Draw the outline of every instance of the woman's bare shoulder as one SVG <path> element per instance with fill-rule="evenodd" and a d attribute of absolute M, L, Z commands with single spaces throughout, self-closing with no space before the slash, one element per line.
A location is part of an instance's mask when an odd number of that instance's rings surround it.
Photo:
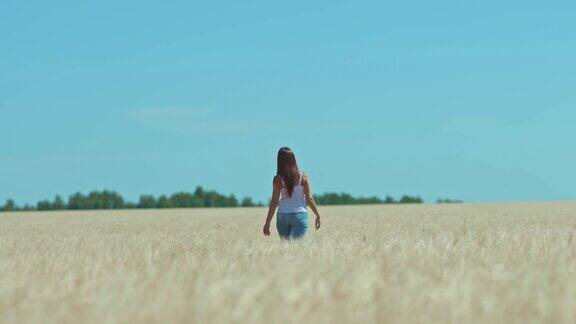
<path fill-rule="evenodd" d="M 309 182 L 310 178 L 307 172 L 303 171 L 302 172 L 302 180 L 303 184 L 307 184 Z"/>
<path fill-rule="evenodd" d="M 281 179 L 279 175 L 275 175 L 273 178 L 273 184 L 277 186 L 281 186 Z"/>

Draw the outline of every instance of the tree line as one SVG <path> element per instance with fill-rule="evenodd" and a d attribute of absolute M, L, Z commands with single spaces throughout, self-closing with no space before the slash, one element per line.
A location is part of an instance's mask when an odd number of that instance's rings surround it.
<path fill-rule="evenodd" d="M 79 192 L 70 195 L 66 202 L 59 194 L 52 200 L 43 199 L 35 205 L 26 204 L 22 206 L 17 205 L 13 199 L 7 199 L 4 205 L 0 206 L 0 211 L 36 210 L 40 211 L 51 210 L 81 210 L 104 209 L 129 209 L 138 208 L 142 209 L 157 208 L 190 208 L 213 207 L 251 207 L 264 206 L 263 202 L 254 202 L 249 196 L 239 200 L 232 194 L 227 196 L 212 190 L 205 190 L 199 186 L 192 192 L 179 192 L 169 195 L 161 195 L 157 197 L 149 194 L 140 195 L 138 202 L 128 202 L 117 192 L 108 190 L 92 191 L 87 194 Z M 343 205 L 366 204 L 398 204 L 421 203 L 425 202 L 418 196 L 405 195 L 397 199 L 387 195 L 384 199 L 376 197 L 355 197 L 346 193 L 326 193 L 313 196 L 318 205 Z M 461 201 L 446 199 L 439 199 L 437 203 L 452 203 Z"/>
<path fill-rule="evenodd" d="M 389 195 L 382 199 L 378 197 L 374 196 L 370 197 L 353 197 L 352 195 L 345 193 L 327 193 L 320 195 L 314 195 L 315 200 L 318 205 L 343 205 L 366 204 L 396 204 L 419 203 L 424 203 L 423 199 L 418 196 L 403 195 L 400 199 L 396 199 Z"/>

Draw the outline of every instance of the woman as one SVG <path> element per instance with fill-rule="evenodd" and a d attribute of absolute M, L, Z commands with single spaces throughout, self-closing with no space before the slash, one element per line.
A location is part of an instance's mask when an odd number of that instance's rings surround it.
<path fill-rule="evenodd" d="M 300 238 L 304 236 L 308 227 L 308 215 L 306 206 L 309 205 L 316 216 L 315 221 L 315 228 L 317 231 L 320 227 L 320 215 L 311 192 L 310 181 L 307 176 L 301 171 L 298 168 L 295 156 L 291 149 L 287 147 L 283 147 L 278 151 L 277 164 L 277 173 L 273 180 L 273 191 L 271 200 L 263 231 L 265 236 L 270 236 L 270 223 L 277 206 L 278 210 L 276 225 L 278 232 L 281 238 L 286 239 L 291 239 Z"/>

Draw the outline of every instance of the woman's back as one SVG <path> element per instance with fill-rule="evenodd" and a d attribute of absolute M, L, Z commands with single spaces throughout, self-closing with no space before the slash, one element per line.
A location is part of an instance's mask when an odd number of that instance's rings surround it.
<path fill-rule="evenodd" d="M 289 195 L 287 188 L 284 181 L 280 178 L 282 184 L 282 188 L 280 194 L 280 198 L 278 210 L 279 213 L 294 213 L 305 212 L 307 211 L 306 204 L 306 200 L 304 192 L 304 187 L 302 183 L 303 173 L 304 172 L 300 171 L 300 177 L 296 185 L 294 185 L 292 195 Z"/>

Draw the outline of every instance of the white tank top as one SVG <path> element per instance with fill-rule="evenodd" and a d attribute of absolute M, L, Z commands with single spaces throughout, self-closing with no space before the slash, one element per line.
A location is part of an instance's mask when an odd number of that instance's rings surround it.
<path fill-rule="evenodd" d="M 296 186 L 294 186 L 292 195 L 289 197 L 286 187 L 282 188 L 280 194 L 280 199 L 278 211 L 280 213 L 292 213 L 307 212 L 305 195 L 304 194 L 304 188 L 302 182 L 303 173 L 304 172 L 300 171 L 300 178 Z M 281 180 L 282 184 L 284 185 L 282 178 Z"/>

